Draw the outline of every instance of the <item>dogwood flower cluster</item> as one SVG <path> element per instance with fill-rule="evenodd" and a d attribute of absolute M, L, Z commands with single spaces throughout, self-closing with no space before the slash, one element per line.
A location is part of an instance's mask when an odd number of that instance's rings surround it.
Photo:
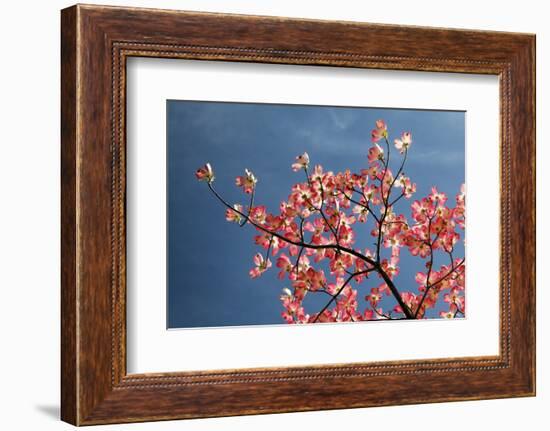
<path fill-rule="evenodd" d="M 286 283 L 281 297 L 283 319 L 289 323 L 346 322 L 385 319 L 419 319 L 429 317 L 429 311 L 437 308 L 441 318 L 452 318 L 465 316 L 465 259 L 455 256 L 455 246 L 461 240 L 465 226 L 465 189 L 463 185 L 453 202 L 434 186 L 428 196 L 412 200 L 417 187 L 405 173 L 406 158 L 413 142 L 411 132 L 404 132 L 390 144 L 387 124 L 379 119 L 371 133 L 371 146 L 366 151 L 366 167 L 359 172 L 328 172 L 320 165 L 311 166 L 308 153 L 300 154 L 291 166 L 293 172 L 303 171 L 303 180 L 293 185 L 287 199 L 281 202 L 277 212 L 269 212 L 267 207 L 253 203 L 258 179 L 248 168 L 235 182 L 250 197 L 248 205 L 228 203 L 213 187 L 214 173 L 209 163 L 196 171 L 196 179 L 207 182 L 210 191 L 226 206 L 225 219 L 243 226 L 247 224 L 256 230 L 255 243 L 263 250 L 255 254 L 249 276 L 259 278 L 272 267 L 272 258 L 278 271 L 278 277 Z M 404 250 L 423 261 L 424 270 L 417 273 L 415 279 L 398 287 L 394 281 L 400 270 L 400 258 Z M 307 295 L 321 295 L 327 299 L 320 310 L 307 310 Z M 398 211 L 396 204 L 403 199 L 410 200 L 410 217 Z M 364 229 L 373 239 L 367 244 L 356 244 L 357 232 Z M 382 305 L 385 296 L 393 298 L 393 306 Z M 397 150 L 398 160 L 391 159 L 393 146 Z"/>

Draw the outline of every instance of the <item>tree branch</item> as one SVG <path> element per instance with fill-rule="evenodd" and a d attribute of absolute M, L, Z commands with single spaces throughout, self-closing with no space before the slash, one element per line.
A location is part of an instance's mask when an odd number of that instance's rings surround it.
<path fill-rule="evenodd" d="M 311 249 L 333 249 L 339 252 L 344 252 L 356 257 L 372 266 L 377 271 L 387 284 L 394 297 L 402 309 L 407 319 L 414 319 L 414 315 L 407 305 L 403 301 L 399 292 L 391 279 L 381 266 L 379 262 L 372 259 L 355 250 L 336 244 L 312 244 L 301 241 L 296 241 L 289 239 L 278 233 L 270 230 L 257 223 L 248 216 L 240 211 L 234 208 L 217 193 L 210 182 L 208 186 L 211 191 L 222 204 L 243 217 L 254 226 L 261 230 L 290 244 Z"/>
<path fill-rule="evenodd" d="M 460 263 L 457 265 L 452 267 L 452 269 L 446 274 L 438 280 L 432 284 L 429 284 L 429 279 L 427 279 L 426 289 L 420 303 L 419 304 L 414 315 L 414 318 L 416 318 L 427 296 L 429 290 L 437 285 L 446 279 L 451 275 L 456 272 L 457 269 L 461 267 L 464 263 L 466 259 L 462 259 Z"/>
<path fill-rule="evenodd" d="M 347 278 L 343 284 L 339 289 L 332 297 L 316 316 L 313 322 L 314 323 L 316 323 L 319 318 L 330 305 L 336 300 L 343 290 L 355 276 L 360 275 L 364 273 L 370 272 L 372 269 L 371 270 L 367 270 L 361 271 L 354 273 Z"/>

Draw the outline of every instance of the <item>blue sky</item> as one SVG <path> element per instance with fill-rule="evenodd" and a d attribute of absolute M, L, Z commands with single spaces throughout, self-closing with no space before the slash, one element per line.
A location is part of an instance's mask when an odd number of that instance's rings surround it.
<path fill-rule="evenodd" d="M 247 204 L 247 198 L 234 184 L 234 179 L 248 168 L 259 178 L 255 203 L 265 205 L 275 213 L 281 201 L 286 200 L 292 185 L 303 180 L 303 173 L 294 173 L 290 167 L 296 156 L 308 151 L 312 165 L 321 164 L 327 170 L 338 172 L 348 168 L 355 172 L 366 166 L 371 131 L 377 118 L 387 121 L 391 141 L 405 131 L 412 131 L 413 139 L 405 171 L 417 185 L 417 191 L 412 200 L 401 200 L 396 209 L 410 218 L 410 203 L 428 194 L 433 184 L 453 200 L 465 178 L 465 112 L 420 110 L 182 101 L 168 100 L 167 105 L 167 125 L 168 303 L 168 328 L 275 324 L 282 324 L 280 297 L 282 287 L 289 287 L 288 281 L 277 279 L 277 268 L 273 268 L 258 279 L 250 279 L 248 272 L 253 265 L 252 257 L 260 249 L 252 242 L 256 230 L 225 222 L 225 209 L 210 193 L 204 183 L 196 182 L 194 171 L 206 162 L 211 162 L 216 174 L 215 188 L 230 202 Z M 423 260 L 411 256 L 403 249 L 399 275 L 395 281 L 399 289 L 417 291 L 413 276 L 422 268 Z M 356 246 L 370 244 L 373 240 L 369 233 L 371 224 L 358 225 Z M 307 295 L 306 310 L 317 311 L 326 303 L 325 295 Z M 365 309 L 364 297 L 373 286 L 363 283 L 359 291 L 360 311 Z M 388 296 L 383 305 L 394 306 L 394 299 Z M 461 244 L 457 248 L 456 257 L 464 255 Z M 439 309 L 428 315 L 435 318 Z"/>

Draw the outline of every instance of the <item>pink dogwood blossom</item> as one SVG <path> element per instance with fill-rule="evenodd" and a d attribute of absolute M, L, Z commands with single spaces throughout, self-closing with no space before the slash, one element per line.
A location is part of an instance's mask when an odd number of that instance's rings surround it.
<path fill-rule="evenodd" d="M 253 189 L 255 188 L 257 181 L 257 180 L 253 173 L 247 169 L 245 169 L 245 175 L 243 176 L 237 176 L 235 182 L 238 187 L 242 187 L 244 192 L 248 194 L 252 193 Z"/>
<path fill-rule="evenodd" d="M 270 268 L 272 264 L 270 260 L 269 259 L 265 259 L 263 255 L 261 253 L 257 253 L 254 257 L 253 260 L 255 267 L 250 270 L 249 273 L 251 278 L 256 278 L 263 274 L 266 270 Z"/>
<path fill-rule="evenodd" d="M 241 215 L 243 211 L 243 206 L 239 204 L 235 204 L 234 203 L 233 208 L 227 208 L 225 217 L 227 221 L 232 222 L 241 223 L 243 218 Z"/>
<path fill-rule="evenodd" d="M 375 143 L 379 141 L 383 138 L 387 138 L 388 135 L 386 123 L 382 120 L 377 120 L 375 124 L 376 125 L 375 129 L 372 130 L 371 135 L 371 140 L 374 144 Z"/>
<path fill-rule="evenodd" d="M 301 155 L 296 157 L 296 161 L 292 166 L 293 171 L 298 171 L 301 169 L 307 169 L 309 165 L 309 157 L 307 152 L 305 152 Z"/>
<path fill-rule="evenodd" d="M 394 142 L 395 147 L 399 150 L 401 154 L 408 150 L 412 142 L 412 136 L 410 132 L 404 132 L 399 139 L 395 139 Z"/>
<path fill-rule="evenodd" d="M 368 160 L 371 164 L 379 160 L 383 160 L 384 155 L 384 151 L 380 145 L 376 144 L 375 144 L 369 149 L 368 154 Z"/>
<path fill-rule="evenodd" d="M 211 163 L 206 163 L 204 166 L 196 170 L 195 174 L 197 179 L 200 181 L 205 181 L 209 183 L 213 182 L 214 178 L 214 173 L 210 164 Z"/>

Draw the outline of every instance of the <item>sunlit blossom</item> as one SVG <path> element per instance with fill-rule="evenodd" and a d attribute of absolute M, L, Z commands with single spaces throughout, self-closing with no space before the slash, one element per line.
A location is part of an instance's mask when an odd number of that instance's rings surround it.
<path fill-rule="evenodd" d="M 383 138 L 387 138 L 388 135 L 386 123 L 382 120 L 377 120 L 376 123 L 376 128 L 372 130 L 371 135 L 371 140 L 374 144 Z"/>
<path fill-rule="evenodd" d="M 257 179 L 252 172 L 247 169 L 245 169 L 245 175 L 236 177 L 235 183 L 238 187 L 242 187 L 244 192 L 248 194 L 252 193 L 257 183 Z"/>
<path fill-rule="evenodd" d="M 310 160 L 307 152 L 305 152 L 301 155 L 296 157 L 296 161 L 292 166 L 293 171 L 298 171 L 301 169 L 307 169 L 309 165 Z"/>
<path fill-rule="evenodd" d="M 204 166 L 196 170 L 195 174 L 196 178 L 200 181 L 204 181 L 209 183 L 213 182 L 215 178 L 213 170 L 210 164 L 211 163 L 206 163 Z"/>
<path fill-rule="evenodd" d="M 230 208 L 226 209 L 226 213 L 225 217 L 227 221 L 231 222 L 240 223 L 242 222 L 243 218 L 241 214 L 243 211 L 243 206 L 239 204 L 234 204 L 232 209 Z"/>
<path fill-rule="evenodd" d="M 404 132 L 399 139 L 395 139 L 394 142 L 395 147 L 401 152 L 399 153 L 403 153 L 408 150 L 412 142 L 412 136 L 410 132 Z"/>
<path fill-rule="evenodd" d="M 271 267 L 272 263 L 269 259 L 265 259 L 263 255 L 261 253 L 257 253 L 254 257 L 253 260 L 255 267 L 250 270 L 249 274 L 251 278 L 256 278 L 258 277 Z"/>

